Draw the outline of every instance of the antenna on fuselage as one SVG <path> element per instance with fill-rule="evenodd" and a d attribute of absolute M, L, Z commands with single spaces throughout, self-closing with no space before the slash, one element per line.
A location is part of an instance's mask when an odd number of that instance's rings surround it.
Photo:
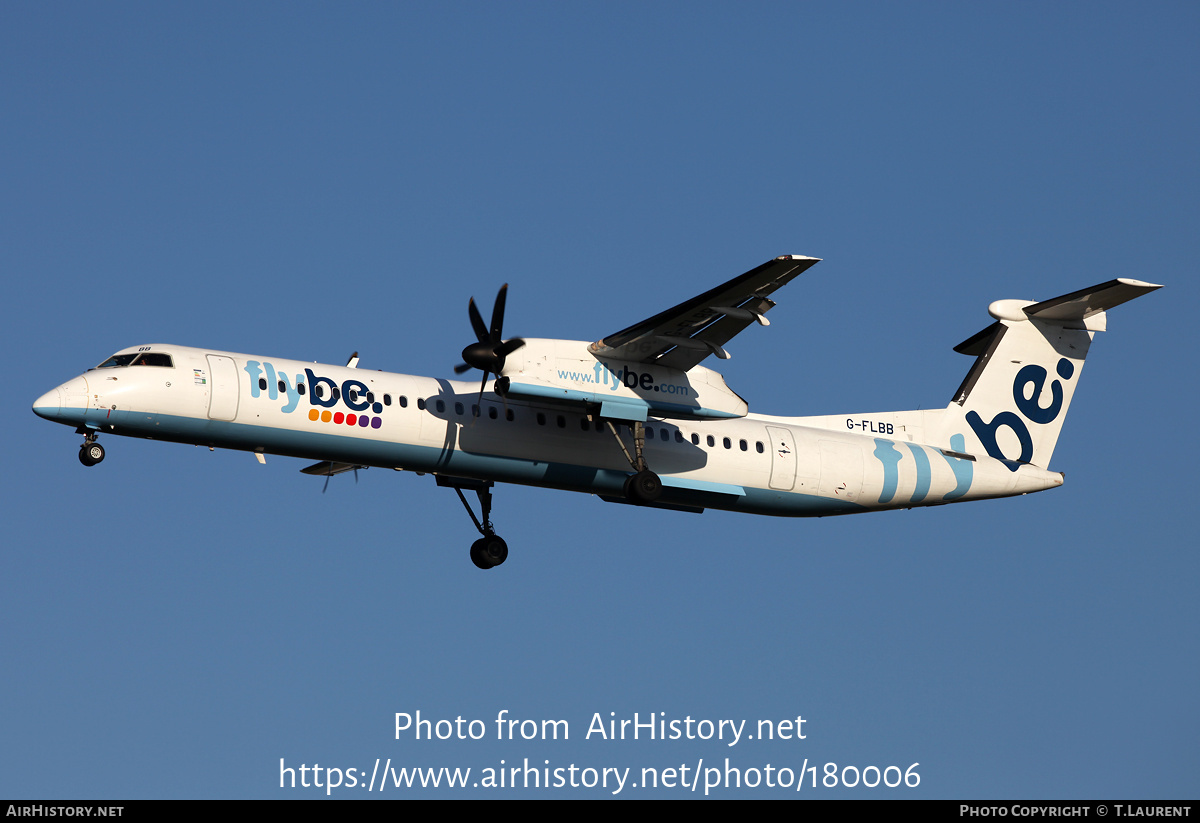
<path fill-rule="evenodd" d="M 356 350 L 350 357 L 347 362 L 346 365 L 347 368 L 356 368 L 359 360 L 359 355 Z"/>

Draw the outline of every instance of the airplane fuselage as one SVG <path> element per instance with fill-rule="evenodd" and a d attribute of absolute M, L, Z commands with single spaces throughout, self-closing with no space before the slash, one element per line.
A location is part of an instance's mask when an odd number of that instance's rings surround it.
<path fill-rule="evenodd" d="M 159 365 L 111 365 L 90 370 L 41 397 L 33 407 L 40 416 L 90 431 L 356 465 L 409 470 L 449 479 L 515 483 L 596 494 L 613 502 L 627 502 L 624 488 L 632 468 L 607 423 L 594 411 L 578 404 L 501 397 L 489 390 L 480 397 L 478 382 L 448 380 L 170 345 L 130 347 L 116 356 L 150 354 Z M 695 511 L 712 508 L 782 516 L 823 516 L 1024 494 L 1062 484 L 1061 473 L 920 443 L 920 429 L 850 417 L 786 418 L 750 414 L 732 419 L 646 419 L 644 462 L 662 478 L 662 496 L 654 505 Z M 625 444 L 632 449 L 631 428 L 616 426 Z"/>

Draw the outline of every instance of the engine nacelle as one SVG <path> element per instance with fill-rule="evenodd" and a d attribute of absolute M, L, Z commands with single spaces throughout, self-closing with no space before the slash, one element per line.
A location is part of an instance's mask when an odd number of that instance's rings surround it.
<path fill-rule="evenodd" d="M 749 411 L 746 401 L 729 389 L 720 373 L 698 366 L 686 371 L 638 362 L 598 358 L 588 351 L 588 342 L 525 338 L 526 345 L 508 356 L 496 388 L 511 397 L 568 402 L 599 406 L 601 416 L 617 419 L 644 420 L 650 415 L 694 419 L 718 419 L 742 417 Z"/>

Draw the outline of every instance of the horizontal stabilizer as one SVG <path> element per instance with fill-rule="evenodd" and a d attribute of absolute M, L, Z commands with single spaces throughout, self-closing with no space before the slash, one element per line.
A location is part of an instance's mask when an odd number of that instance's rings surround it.
<path fill-rule="evenodd" d="M 1132 279 L 1120 278 L 1095 286 L 1027 306 L 1023 310 L 1027 316 L 1040 320 L 1061 323 L 1070 327 L 1074 323 L 1079 323 L 1094 315 L 1155 290 L 1162 286 Z"/>
<path fill-rule="evenodd" d="M 953 348 L 957 352 L 977 357 L 985 354 L 1004 332 L 1005 324 L 1001 321 L 1020 322 L 1029 318 L 1059 326 L 1066 329 L 1083 329 L 1094 332 L 1106 330 L 1106 310 L 1158 289 L 1162 286 L 1132 279 L 1121 278 L 1040 302 L 1013 300 L 996 301 L 989 306 L 989 312 L 997 321 Z"/>
<path fill-rule="evenodd" d="M 956 346 L 953 350 L 959 353 L 977 357 L 984 353 L 1002 327 L 999 320 Z"/>

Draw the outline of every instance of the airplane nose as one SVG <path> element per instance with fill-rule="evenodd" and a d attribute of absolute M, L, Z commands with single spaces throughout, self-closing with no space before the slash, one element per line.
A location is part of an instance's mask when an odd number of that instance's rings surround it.
<path fill-rule="evenodd" d="M 53 421 L 58 415 L 61 407 L 61 393 L 60 389 L 56 388 L 39 397 L 33 404 L 33 412 L 39 416 Z"/>
<path fill-rule="evenodd" d="M 33 405 L 34 413 L 46 419 L 67 424 L 76 424 L 81 422 L 88 409 L 88 386 L 86 377 L 79 376 L 61 385 L 38 398 Z"/>

